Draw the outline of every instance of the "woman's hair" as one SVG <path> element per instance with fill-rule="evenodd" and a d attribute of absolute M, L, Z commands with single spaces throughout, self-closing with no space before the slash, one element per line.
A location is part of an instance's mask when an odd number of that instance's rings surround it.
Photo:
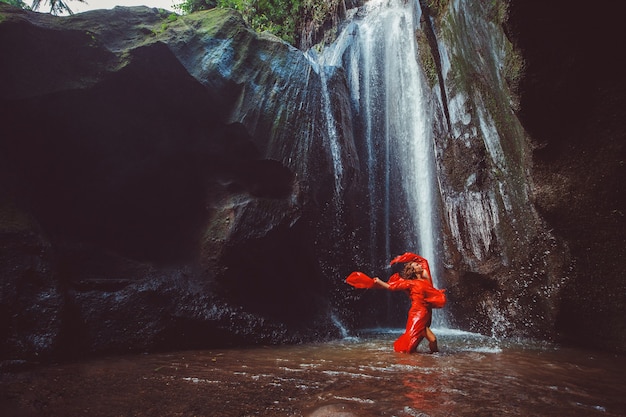
<path fill-rule="evenodd" d="M 416 279 L 418 276 L 415 269 L 410 262 L 405 265 L 401 275 L 404 279 L 410 279 L 408 280 Z"/>

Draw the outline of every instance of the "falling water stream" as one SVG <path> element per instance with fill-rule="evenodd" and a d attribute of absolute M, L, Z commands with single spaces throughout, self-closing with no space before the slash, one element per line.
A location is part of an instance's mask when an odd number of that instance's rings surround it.
<path fill-rule="evenodd" d="M 383 253 L 386 260 L 392 257 L 390 240 L 396 238 L 391 225 L 394 215 L 390 206 L 393 201 L 404 198 L 401 209 L 407 214 L 408 238 L 404 246 L 432 260 L 436 258 L 435 229 L 438 224 L 434 208 L 435 204 L 434 146 L 431 132 L 432 118 L 422 70 L 418 64 L 417 47 L 414 34 L 419 25 L 419 10 L 413 2 L 372 0 L 366 3 L 362 10 L 352 16 L 334 44 L 324 50 L 320 60 L 322 65 L 342 67 L 347 77 L 354 110 L 362 126 L 368 184 L 372 242 L 370 246 L 375 253 Z M 436 263 L 432 262 L 433 274 L 436 280 Z M 384 242 L 381 246 L 378 239 L 382 234 Z M 395 186 L 401 191 L 394 195 Z"/>
<path fill-rule="evenodd" d="M 420 14 L 419 3 L 397 0 L 371 0 L 360 9 L 351 11 L 336 41 L 321 53 L 318 60 L 320 67 L 341 68 L 346 77 L 352 102 L 353 118 L 360 126 L 361 135 L 355 135 L 355 140 L 363 143 L 362 168 L 367 179 L 369 209 L 366 214 L 370 221 L 369 244 L 372 265 L 386 265 L 396 254 L 391 250 L 416 252 L 429 260 L 435 286 L 438 286 L 438 250 L 435 230 L 439 227 L 435 165 L 434 158 L 432 101 L 433 96 L 428 87 L 419 60 L 415 32 L 419 29 Z M 434 324 L 441 326 L 447 323 L 443 312 L 435 311 Z M 329 137 L 337 138 L 335 127 L 330 123 Z M 336 146 L 331 146 L 331 155 L 337 155 Z M 327 78 L 321 70 L 323 85 Z M 327 98 L 328 87 L 323 88 Z"/>

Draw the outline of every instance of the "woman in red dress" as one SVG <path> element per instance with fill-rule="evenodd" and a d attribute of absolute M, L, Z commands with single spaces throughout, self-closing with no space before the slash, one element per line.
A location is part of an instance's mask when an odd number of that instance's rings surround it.
<path fill-rule="evenodd" d="M 395 274 L 386 282 L 374 277 L 374 285 L 393 291 L 405 291 L 410 296 L 411 302 L 405 333 L 400 336 L 394 343 L 394 350 L 398 352 L 413 353 L 423 338 L 428 340 L 431 353 L 438 352 L 437 339 L 430 327 L 432 316 L 432 307 L 441 308 L 445 302 L 444 290 L 435 289 L 432 285 L 432 279 L 430 275 L 420 262 L 410 261 L 405 266 L 401 276 Z"/>

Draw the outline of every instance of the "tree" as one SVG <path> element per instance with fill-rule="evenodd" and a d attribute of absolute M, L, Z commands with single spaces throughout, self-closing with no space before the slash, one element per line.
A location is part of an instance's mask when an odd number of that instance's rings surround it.
<path fill-rule="evenodd" d="M 207 10 L 217 7 L 217 0 L 187 0 L 180 4 L 173 6 L 177 9 L 187 14 L 190 13 L 203 10 Z"/>
<path fill-rule="evenodd" d="M 72 16 L 73 12 L 64 0 L 44 0 L 44 3 L 50 4 L 50 13 L 54 15 L 58 15 L 66 12 Z M 32 4 L 31 9 L 35 11 L 39 10 L 41 4 L 41 0 L 33 0 Z M 80 2 L 84 2 L 86 0 L 76 0 Z"/>
<path fill-rule="evenodd" d="M 30 10 L 30 7 L 25 3 L 21 0 L 0 0 L 1 3 L 5 3 L 22 9 L 29 10 Z"/>
<path fill-rule="evenodd" d="M 302 11 L 301 0 L 186 0 L 175 7 L 185 13 L 190 13 L 217 7 L 224 8 L 230 8 L 239 11 L 248 24 L 254 29 L 259 32 L 267 31 L 272 33 L 293 44 L 296 40 L 297 28 L 302 15 Z"/>

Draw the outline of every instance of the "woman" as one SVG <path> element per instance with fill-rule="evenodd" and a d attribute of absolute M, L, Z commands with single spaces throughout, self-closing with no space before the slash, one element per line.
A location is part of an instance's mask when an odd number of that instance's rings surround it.
<path fill-rule="evenodd" d="M 394 342 L 394 351 L 409 353 L 414 352 L 423 338 L 428 340 L 431 353 L 438 352 L 437 339 L 430 329 L 432 314 L 432 307 L 442 307 L 445 302 L 445 296 L 442 290 L 435 289 L 432 285 L 432 279 L 419 262 L 412 261 L 406 264 L 401 277 L 394 274 L 387 283 L 378 278 L 374 278 L 375 285 L 393 291 L 406 291 L 411 299 L 411 307 L 408 316 L 405 333 Z"/>

